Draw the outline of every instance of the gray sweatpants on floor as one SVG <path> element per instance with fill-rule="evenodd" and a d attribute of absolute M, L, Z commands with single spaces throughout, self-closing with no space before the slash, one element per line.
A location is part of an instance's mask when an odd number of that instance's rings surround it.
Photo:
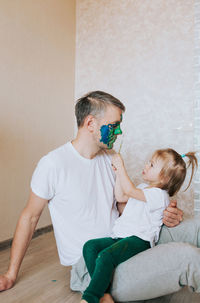
<path fill-rule="evenodd" d="M 200 218 L 185 219 L 184 221 L 176 227 L 172 228 L 163 227 L 161 231 L 160 238 L 158 245 L 131 258 L 117 267 L 114 274 L 111 293 L 115 301 L 120 302 L 135 301 L 149 299 L 158 297 L 178 291 L 184 286 L 188 286 L 193 292 L 200 292 L 200 247 L 200 222 Z M 72 290 L 83 292 L 89 283 L 90 277 L 84 262 L 83 257 L 72 267 L 71 274 L 71 280 L 70 285 Z"/>

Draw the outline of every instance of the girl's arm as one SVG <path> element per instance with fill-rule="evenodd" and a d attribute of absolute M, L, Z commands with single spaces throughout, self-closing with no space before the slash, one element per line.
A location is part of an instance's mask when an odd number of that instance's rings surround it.
<path fill-rule="evenodd" d="M 117 201 L 117 208 L 120 216 L 123 212 L 125 207 L 128 200 L 128 196 L 127 196 L 124 194 L 122 189 L 121 186 L 119 179 L 119 178 L 120 177 L 116 176 L 115 188 L 114 189 L 115 197 Z M 114 166 L 113 169 L 115 170 Z"/>
<path fill-rule="evenodd" d="M 146 202 L 146 199 L 142 190 L 137 188 L 136 187 L 130 179 L 128 175 L 124 165 L 123 160 L 120 154 L 115 154 L 112 158 L 112 164 L 116 173 L 116 177 L 117 177 L 116 181 L 118 189 L 118 191 L 120 187 L 121 195 L 123 197 L 130 197 Z"/>
<path fill-rule="evenodd" d="M 127 202 L 129 197 L 126 195 L 121 186 L 120 179 L 118 174 L 116 174 L 116 179 L 114 191 L 116 200 L 118 201 L 116 202 Z"/>
<path fill-rule="evenodd" d="M 117 208 L 120 216 L 122 214 L 127 203 L 128 202 L 117 202 Z"/>

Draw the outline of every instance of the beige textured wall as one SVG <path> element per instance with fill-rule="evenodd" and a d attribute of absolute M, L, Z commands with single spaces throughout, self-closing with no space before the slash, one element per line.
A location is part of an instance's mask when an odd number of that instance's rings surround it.
<path fill-rule="evenodd" d="M 0 196 L 0 242 L 12 237 L 18 217 L 25 204 L 28 197 L 30 180 L 33 170 L 41 156 L 65 142 L 73 136 L 74 122 L 73 110 L 74 106 L 74 67 L 75 45 L 75 0 L 24 0 L 6 1 L 0 0 L 0 55 L 1 59 L 0 72 L 0 81 L 1 85 L 0 94 Z M 51 224 L 47 208 L 39 223 L 38 227 Z"/>
<path fill-rule="evenodd" d="M 154 149 L 162 147 L 172 147 L 182 154 L 193 148 L 193 108 L 194 92 L 193 88 L 194 78 L 193 62 L 194 58 L 194 0 L 153 0 L 149 1 L 143 0 L 77 0 L 77 44 L 76 67 L 76 98 L 80 96 L 87 91 L 101 89 L 113 94 L 121 99 L 127 107 L 127 111 L 124 117 L 123 127 L 125 135 L 122 150 L 129 173 L 136 182 L 141 182 L 141 171 L 144 161 Z M 191 214 L 193 209 L 193 193 L 191 189 L 186 193 L 178 195 L 179 206 L 184 209 L 186 214 Z"/>

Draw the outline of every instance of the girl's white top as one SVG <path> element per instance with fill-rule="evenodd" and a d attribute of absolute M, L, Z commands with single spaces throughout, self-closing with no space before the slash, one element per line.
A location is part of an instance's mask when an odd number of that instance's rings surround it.
<path fill-rule="evenodd" d="M 161 227 L 162 226 L 163 212 L 169 204 L 169 196 L 167 192 L 159 188 L 148 188 L 148 184 L 141 184 L 137 187 L 143 190 L 146 200 L 146 202 L 130 198 L 127 203 L 122 214 L 115 222 L 111 235 L 114 238 L 123 238 L 128 237 L 134 235 L 142 239 L 150 242 L 153 247 L 158 240 Z"/>

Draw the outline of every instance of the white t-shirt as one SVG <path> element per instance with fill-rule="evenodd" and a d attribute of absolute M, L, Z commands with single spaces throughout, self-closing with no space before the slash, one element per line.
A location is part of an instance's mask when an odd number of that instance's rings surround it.
<path fill-rule="evenodd" d="M 71 265 L 77 262 L 81 255 L 83 244 L 89 239 L 109 236 L 115 220 L 119 216 L 114 199 L 114 194 L 115 174 L 112 169 L 110 153 L 113 151 L 100 151 L 96 157 L 92 159 L 86 159 L 79 154 L 70 142 L 64 145 L 44 156 L 39 162 L 32 177 L 31 186 L 32 191 L 39 197 L 49 200 L 49 208 L 52 221 L 61 264 L 66 265 Z"/>
<path fill-rule="evenodd" d="M 150 242 L 152 247 L 158 241 L 159 237 L 159 233 L 162 225 L 163 213 L 165 209 L 169 204 L 169 196 L 166 191 L 159 188 L 146 188 L 149 186 L 146 184 L 141 184 L 137 187 L 143 190 L 146 200 L 146 202 L 130 198 L 127 203 L 122 214 L 115 222 L 111 235 L 113 238 L 117 237 L 121 238 L 128 237 L 134 235 L 139 237 L 142 239 Z"/>

